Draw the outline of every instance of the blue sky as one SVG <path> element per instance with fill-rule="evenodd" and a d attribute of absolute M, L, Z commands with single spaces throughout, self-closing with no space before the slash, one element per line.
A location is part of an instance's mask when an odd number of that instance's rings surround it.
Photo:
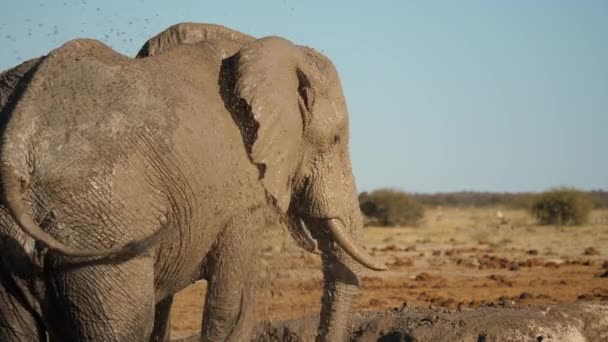
<path fill-rule="evenodd" d="M 72 38 L 86 37 L 100 39 L 122 53 L 134 55 L 145 40 L 174 23 L 186 21 L 218 23 L 256 36 L 280 35 L 323 52 L 333 60 L 340 73 L 351 116 L 351 152 L 358 190 L 392 187 L 417 192 L 470 190 L 491 191 L 538 191 L 557 186 L 572 186 L 584 189 L 608 188 L 608 1 L 332 1 L 318 0 L 214 1 L 192 0 L 154 1 L 80 0 L 0 0 L 0 70 L 45 53 Z"/>

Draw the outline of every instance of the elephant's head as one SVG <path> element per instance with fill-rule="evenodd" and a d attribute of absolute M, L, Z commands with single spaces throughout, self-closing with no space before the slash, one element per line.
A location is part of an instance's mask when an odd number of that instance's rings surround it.
<path fill-rule="evenodd" d="M 137 57 L 143 57 L 156 54 L 180 44 L 196 44 L 207 41 L 210 49 L 223 49 L 217 56 L 229 56 L 221 61 L 219 84 L 225 104 L 240 128 L 250 160 L 257 168 L 268 198 L 283 215 L 292 235 L 301 246 L 310 251 L 318 248 L 322 254 L 325 283 L 318 340 L 340 341 L 346 339 L 353 305 L 356 301 L 359 283 L 357 275 L 362 265 L 375 270 L 383 270 L 386 266 L 375 263 L 359 244 L 362 221 L 348 150 L 349 128 L 347 109 L 337 71 L 329 59 L 312 49 L 295 45 L 286 39 L 275 37 L 257 39 L 217 25 L 197 24 L 177 24 L 148 41 Z"/>
<path fill-rule="evenodd" d="M 227 104 L 240 126 L 250 159 L 258 168 L 261 180 L 271 201 L 286 215 L 292 234 L 303 247 L 311 249 L 310 241 L 315 240 L 322 254 L 325 283 L 319 340 L 345 340 L 351 312 L 358 290 L 358 271 L 362 265 L 375 270 L 383 270 L 386 266 L 375 263 L 359 244 L 358 236 L 363 224 L 348 151 L 349 129 L 347 109 L 337 71 L 329 59 L 312 49 L 295 45 L 281 37 L 266 37 L 245 44 L 236 55 L 223 61 L 221 84 Z"/>

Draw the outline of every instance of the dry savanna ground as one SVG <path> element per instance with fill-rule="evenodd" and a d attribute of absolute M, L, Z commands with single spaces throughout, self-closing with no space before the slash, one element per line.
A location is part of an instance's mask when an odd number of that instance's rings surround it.
<path fill-rule="evenodd" d="M 386 272 L 363 271 L 362 288 L 357 310 L 364 311 L 400 307 L 405 303 L 416 306 L 475 307 L 492 303 L 507 305 L 517 303 L 570 303 L 580 299 L 608 301 L 608 210 L 593 211 L 589 225 L 577 227 L 538 226 L 524 211 L 501 210 L 504 216 L 502 220 L 497 217 L 497 209 L 428 209 L 424 221 L 417 227 L 383 228 L 375 227 L 366 228 L 364 234 L 367 251 L 390 266 L 390 270 Z M 275 228 L 267 231 L 260 254 L 261 269 L 256 310 L 260 320 L 285 320 L 313 314 L 319 311 L 322 283 L 322 276 L 319 257 L 298 249 L 285 231 Z M 189 287 L 177 295 L 172 313 L 171 328 L 176 335 L 199 330 L 206 283 L 200 282 Z"/>

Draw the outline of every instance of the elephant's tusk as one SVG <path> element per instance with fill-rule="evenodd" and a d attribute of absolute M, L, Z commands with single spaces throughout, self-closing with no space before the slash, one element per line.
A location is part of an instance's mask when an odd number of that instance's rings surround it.
<path fill-rule="evenodd" d="M 302 241 L 305 246 L 306 246 L 306 250 L 311 253 L 319 255 L 320 253 L 316 240 L 311 236 L 310 232 L 305 223 L 303 220 L 298 218 L 299 219 L 296 219 L 297 224 L 301 232 L 301 236 L 300 237 L 306 241 Z"/>
<path fill-rule="evenodd" d="M 344 231 L 342 228 L 342 223 L 338 224 L 336 219 L 330 219 L 328 222 L 328 226 L 331 233 L 337 244 L 348 254 L 355 260 L 364 266 L 370 269 L 378 271 L 383 271 L 388 269 L 385 264 L 376 263 L 371 256 L 364 252 L 359 249 L 356 245 Z"/>

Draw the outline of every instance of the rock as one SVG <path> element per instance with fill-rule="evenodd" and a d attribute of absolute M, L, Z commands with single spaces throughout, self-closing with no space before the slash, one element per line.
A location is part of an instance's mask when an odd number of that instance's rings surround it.
<path fill-rule="evenodd" d="M 588 247 L 584 250 L 583 254 L 589 256 L 591 256 L 600 255 L 599 251 L 594 247 Z"/>

